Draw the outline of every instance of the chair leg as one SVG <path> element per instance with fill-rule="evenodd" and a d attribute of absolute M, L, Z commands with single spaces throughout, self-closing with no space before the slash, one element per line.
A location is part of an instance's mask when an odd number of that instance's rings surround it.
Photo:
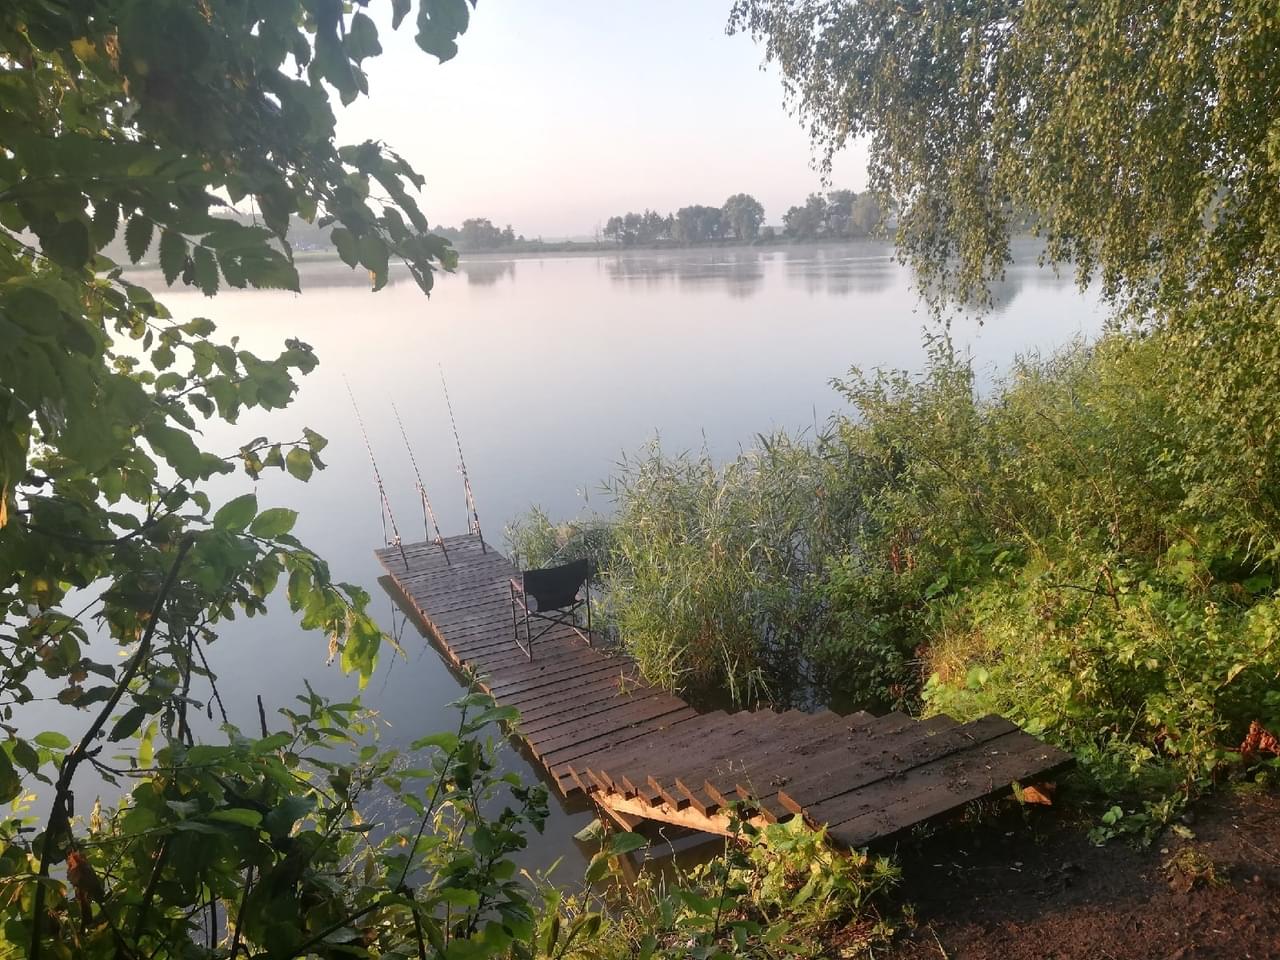
<path fill-rule="evenodd" d="M 509 581 L 508 585 L 509 589 L 509 597 L 513 629 L 513 638 L 519 647 L 519 632 L 517 610 L 514 587 Z"/>

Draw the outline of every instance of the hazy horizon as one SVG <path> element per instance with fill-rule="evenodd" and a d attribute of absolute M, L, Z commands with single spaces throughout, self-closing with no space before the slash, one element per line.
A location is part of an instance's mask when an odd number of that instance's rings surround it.
<path fill-rule="evenodd" d="M 414 44 L 411 18 L 393 32 L 385 19 L 378 22 L 385 55 L 368 62 L 371 96 L 338 113 L 339 142 L 382 139 L 428 179 L 420 200 L 432 225 L 455 226 L 467 217 L 486 217 L 531 237 L 590 236 L 612 214 L 651 207 L 665 213 L 690 203 L 720 204 L 732 193 L 749 192 L 765 205 L 767 223 L 779 223 L 785 209 L 822 187 L 805 131 L 783 108 L 781 82 L 774 70 L 761 71 L 762 50 L 746 36 L 725 36 L 730 0 L 611 4 L 594 7 L 552 0 L 533 7 L 510 0 L 481 0 L 454 59 L 441 65 Z M 858 144 L 836 159 L 832 186 L 865 189 L 865 151 Z"/>

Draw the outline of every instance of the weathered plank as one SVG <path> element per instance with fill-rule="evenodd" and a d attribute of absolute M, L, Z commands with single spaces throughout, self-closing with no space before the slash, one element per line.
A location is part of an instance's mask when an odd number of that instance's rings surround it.
<path fill-rule="evenodd" d="M 813 823 L 838 824 L 879 809 L 887 802 L 897 803 L 910 802 L 911 795 L 936 782 L 948 785 L 964 797 L 956 805 L 985 796 L 999 785 L 990 785 L 974 795 L 962 788 L 975 777 L 985 781 L 991 769 L 991 760 L 1006 758 L 1012 750 L 1021 759 L 1022 751 L 1043 752 L 1049 748 L 1020 731 L 1009 732 L 1002 721 L 991 725 L 965 748 L 955 748 L 945 742 L 942 748 L 953 747 L 940 757 L 910 765 L 865 764 L 841 780 L 854 787 L 814 803 L 803 804 L 804 816 Z M 1005 786 L 1016 777 L 1012 775 L 1003 781 Z"/>
<path fill-rule="evenodd" d="M 482 688 L 523 714 L 516 731 L 565 795 L 586 789 L 611 818 L 630 829 L 644 818 L 721 833 L 731 828 L 724 806 L 739 799 L 747 802 L 747 814 L 760 824 L 798 814 L 814 825 L 826 824 L 833 842 L 852 847 L 893 836 L 911 826 L 1008 787 L 1009 782 L 1045 776 L 1071 760 L 995 716 L 962 725 L 942 716 L 919 722 L 900 713 L 882 716 L 760 711 L 698 713 L 677 696 L 644 684 L 633 660 L 587 644 L 569 627 L 556 627 L 535 642 L 532 660 L 515 644 L 508 581 L 519 573 L 500 553 L 468 536 L 448 538 L 444 544 L 420 543 L 380 549 L 376 554 L 430 637 L 455 664 L 475 673 Z"/>
<path fill-rule="evenodd" d="M 583 707 L 552 716 L 539 721 L 528 722 L 522 718 L 521 729 L 525 735 L 534 738 L 553 735 L 553 732 L 564 729 L 580 720 L 589 720 L 607 712 L 622 704 L 646 702 L 657 704 L 665 704 L 674 709 L 688 705 L 674 696 L 651 688 L 645 687 L 640 690 L 624 694 L 617 694 L 610 700 L 600 702 L 589 707 Z"/>
<path fill-rule="evenodd" d="M 908 828 L 954 810 L 966 804 L 1008 790 L 1013 781 L 1049 776 L 1071 763 L 1070 755 L 1020 732 L 1005 736 L 984 746 L 982 750 L 955 754 L 934 763 L 915 768 L 902 776 L 865 792 L 857 804 L 845 807 L 842 813 L 858 811 L 855 815 L 830 827 L 830 836 L 847 848 L 858 848 L 876 840 L 890 839 Z"/>
<path fill-rule="evenodd" d="M 662 702 L 641 701 L 637 703 L 619 705 L 613 709 L 571 725 L 551 731 L 546 735 L 529 741 L 531 748 L 539 757 L 571 744 L 595 738 L 616 730 L 622 730 L 650 720 L 655 720 L 665 715 L 689 709 L 683 705 L 674 708 Z"/>
<path fill-rule="evenodd" d="M 594 737 L 580 740 L 558 747 L 546 749 L 539 758 L 546 764 L 553 767 L 574 765 L 581 769 L 586 768 L 579 766 L 587 758 L 605 754 L 632 741 L 658 734 L 663 734 L 685 722 L 700 717 L 696 710 L 689 708 L 659 718 L 645 725 L 603 732 Z"/>
<path fill-rule="evenodd" d="M 810 715 L 797 710 L 780 714 L 769 711 L 755 711 L 733 715 L 740 718 L 739 728 L 724 735 L 709 737 L 684 756 L 670 755 L 653 764 L 646 772 L 649 791 L 641 791 L 647 797 L 661 796 L 678 809 L 693 798 L 677 785 L 700 777 L 705 780 L 719 776 L 734 776 L 771 743 L 781 741 L 791 742 L 795 736 L 804 737 L 803 730 Z"/>
<path fill-rule="evenodd" d="M 754 723 L 746 713 L 734 713 L 712 720 L 696 729 L 686 729 L 677 737 L 667 737 L 649 744 L 638 745 L 624 755 L 606 757 L 591 767 L 602 771 L 614 790 L 628 796 L 636 796 L 651 776 L 664 774 L 668 768 L 682 768 L 692 763 L 706 769 L 718 748 L 742 742 L 744 737 L 749 737 Z"/>

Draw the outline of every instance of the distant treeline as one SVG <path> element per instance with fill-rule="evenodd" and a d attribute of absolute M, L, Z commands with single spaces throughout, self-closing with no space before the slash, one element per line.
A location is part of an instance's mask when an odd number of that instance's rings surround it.
<path fill-rule="evenodd" d="M 824 194 L 811 193 L 803 204 L 790 207 L 783 215 L 781 230 L 765 223 L 765 208 L 754 196 L 744 193 L 733 194 L 720 206 L 693 204 L 664 215 L 652 209 L 610 216 L 602 232 L 603 239 L 620 246 L 692 245 L 705 243 L 774 242 L 780 237 L 793 240 L 850 239 L 873 235 L 884 219 L 884 212 L 873 194 L 835 189 Z M 485 217 L 465 220 L 460 228 L 434 227 L 434 232 L 447 238 L 462 252 L 579 249 L 590 248 L 590 243 L 566 241 L 548 243 L 516 234 L 511 225 L 501 228 Z"/>
<path fill-rule="evenodd" d="M 776 240 L 779 234 L 775 227 L 766 225 L 764 206 L 750 194 L 740 193 L 729 197 L 722 206 L 690 205 L 664 215 L 649 209 L 610 217 L 603 231 L 604 237 L 624 246 L 674 244 L 684 245 L 730 241 L 747 242 Z M 846 190 L 834 190 L 825 194 L 813 193 L 800 205 L 790 207 L 782 217 L 782 236 L 793 240 L 852 239 L 871 235 L 884 219 L 882 208 L 873 195 Z"/>
<path fill-rule="evenodd" d="M 473 218 L 464 220 L 460 228 L 438 226 L 431 228 L 433 232 L 451 241 L 454 247 L 461 251 L 485 251 L 496 250 L 527 242 L 523 235 L 517 235 L 510 224 L 500 229 L 488 218 Z"/>
<path fill-rule="evenodd" d="M 510 223 L 501 228 L 486 217 L 465 219 L 459 227 L 434 226 L 431 231 L 446 238 L 462 253 L 502 251 L 523 252 L 584 251 L 608 246 L 683 246 L 707 243 L 733 243 L 774 242 L 783 238 L 796 241 L 852 239 L 873 235 L 884 219 L 882 208 L 870 193 L 859 194 L 849 190 L 832 190 L 825 194 L 811 193 L 802 205 L 792 206 L 783 214 L 781 229 L 765 224 L 765 208 L 755 197 L 742 192 L 731 196 L 720 206 L 692 204 L 664 215 L 650 209 L 611 216 L 596 241 L 546 241 L 517 234 Z M 333 250 L 328 228 L 291 217 L 287 238 L 296 252 Z M 253 214 L 231 209 L 222 214 L 246 224 L 261 222 Z M 104 252 L 116 259 L 125 258 L 122 238 Z"/>

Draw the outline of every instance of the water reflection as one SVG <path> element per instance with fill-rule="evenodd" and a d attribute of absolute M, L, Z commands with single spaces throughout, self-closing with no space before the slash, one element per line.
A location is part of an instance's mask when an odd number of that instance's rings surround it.
<path fill-rule="evenodd" d="M 788 285 L 804 290 L 807 294 L 844 297 L 854 294 L 874 294 L 888 289 L 900 275 L 902 269 L 892 260 L 892 249 L 888 244 L 870 241 L 833 247 L 794 246 L 786 248 L 782 256 Z"/>
<path fill-rule="evenodd" d="M 670 449 L 707 447 L 715 458 L 731 456 L 760 431 L 809 425 L 843 405 L 826 383 L 853 365 L 917 368 L 925 361 L 919 332 L 926 323 L 906 269 L 893 262 L 886 245 L 851 245 L 653 252 L 467 261 L 455 275 L 440 274 L 431 301 L 424 299 L 403 267 L 393 267 L 390 288 L 371 298 L 365 273 L 332 261 L 302 265 L 303 295 L 279 291 L 231 291 L 214 299 L 165 289 L 162 277 L 147 281 L 179 320 L 207 315 L 254 353 L 272 357 L 288 336 L 313 344 L 321 364 L 301 385 L 295 406 L 277 414 L 245 413 L 238 425 L 208 424 L 208 447 L 233 450 L 255 435 L 291 436 L 306 425 L 330 438 L 328 467 L 305 485 L 272 471 L 256 483 L 261 504 L 299 509 L 296 535 L 331 561 L 334 577 L 377 591 L 380 506 L 365 447 L 346 393 L 347 381 L 359 399 L 389 497 L 406 540 L 423 537 L 415 474 L 389 406 L 396 401 L 445 534 L 467 529 L 451 425 L 434 365 L 445 368 L 482 521 L 498 540 L 503 524 L 536 502 L 556 517 L 571 517 L 582 508 L 581 491 L 597 491 L 623 450 L 634 451 L 657 433 Z M 326 639 L 299 631 L 286 605 L 275 605 L 271 615 L 231 623 L 224 632 L 223 693 L 232 716 L 256 718 L 255 694 L 264 693 L 269 713 L 287 704 L 304 677 L 323 694 L 347 700 L 354 692 L 354 681 L 325 666 Z M 1053 346 L 1101 327 L 1101 311 L 1063 278 L 1020 265 L 1011 269 L 1001 311 L 981 326 L 971 317 L 953 323 L 952 334 L 983 368 L 1004 366 L 1016 352 Z M 411 628 L 404 630 L 405 660 L 386 655 L 364 695 L 386 725 L 384 744 L 402 747 L 424 733 L 453 727 L 460 684 L 440 655 Z M 586 860 L 570 838 L 592 815 L 554 803 L 546 835 L 532 843 L 523 863 L 540 870 L 564 853 L 563 876 L 578 877 Z M 539 768 L 513 749 L 503 751 L 503 768 L 538 778 Z M 216 478 L 211 492 L 222 501 L 243 492 L 243 478 Z M 385 627 L 400 628 L 379 590 Z"/>
<path fill-rule="evenodd" d="M 765 278 L 764 262 L 768 255 L 754 250 L 718 250 L 714 251 L 682 251 L 670 253 L 642 253 L 603 258 L 601 262 L 605 275 L 614 283 L 651 289 L 672 283 L 685 291 L 693 292 L 712 287 L 720 287 L 733 298 L 749 298 L 762 289 Z"/>
<path fill-rule="evenodd" d="M 590 261 L 611 283 L 639 290 L 657 290 L 668 286 L 692 293 L 717 288 L 735 299 L 749 299 L 765 291 L 773 275 L 789 287 L 813 296 L 840 298 L 883 293 L 902 281 L 908 272 L 895 258 L 892 244 L 880 241 L 865 241 L 831 246 L 802 244 L 781 247 L 704 250 L 646 251 L 581 258 Z M 1076 283 L 1070 268 L 1038 267 L 1036 259 L 1042 248 L 1036 241 L 1023 237 L 1012 243 L 1013 260 L 1002 277 L 989 284 L 991 315 L 1004 315 L 1026 287 L 1052 292 L 1070 290 Z M 318 258 L 298 264 L 303 288 L 369 287 L 367 271 L 349 268 L 332 258 Z M 491 288 L 504 281 L 516 282 L 518 259 L 463 259 L 454 275 L 464 278 L 468 287 Z M 413 285 L 413 280 L 401 264 L 393 264 L 388 286 Z M 145 284 L 160 276 L 143 270 L 136 277 Z M 528 262 L 545 267 L 549 259 L 528 257 Z M 440 271 L 438 281 L 449 282 L 453 276 Z"/>
<path fill-rule="evenodd" d="M 615 283 L 649 290 L 670 284 L 692 291 L 716 285 L 736 299 L 747 299 L 763 291 L 770 273 L 785 278 L 785 282 L 812 295 L 844 297 L 856 294 L 872 294 L 888 289 L 898 278 L 902 270 L 892 261 L 891 248 L 885 243 L 868 242 L 830 247 L 800 245 L 769 249 L 758 248 L 661 252 L 644 251 L 601 258 L 599 262 L 606 276 Z"/>
<path fill-rule="evenodd" d="M 514 279 L 516 271 L 516 261 L 511 259 L 501 260 L 473 260 L 467 259 L 459 262 L 458 273 L 464 276 L 469 285 L 483 287 L 493 286 L 503 279 Z"/>

